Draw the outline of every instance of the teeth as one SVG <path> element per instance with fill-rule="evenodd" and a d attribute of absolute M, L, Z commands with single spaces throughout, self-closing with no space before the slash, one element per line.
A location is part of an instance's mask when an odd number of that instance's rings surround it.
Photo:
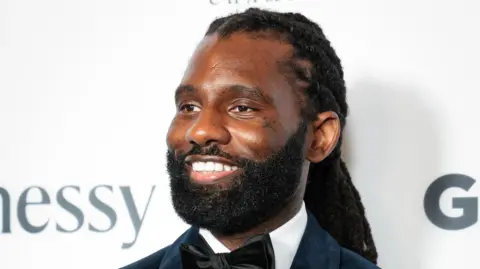
<path fill-rule="evenodd" d="M 204 171 L 205 167 L 205 163 L 203 162 L 196 162 L 192 164 L 193 170 L 196 171 Z"/>
<path fill-rule="evenodd" d="M 215 171 L 216 171 L 218 172 L 223 171 L 223 164 L 219 163 L 215 163 Z"/>
<path fill-rule="evenodd" d="M 207 162 L 205 166 L 204 172 L 205 171 L 209 171 L 209 172 L 214 170 L 215 166 L 216 165 L 212 162 Z"/>
<path fill-rule="evenodd" d="M 199 172 L 210 172 L 235 171 L 239 168 L 235 166 L 226 165 L 221 163 L 215 162 L 193 162 L 192 165 L 193 170 Z"/>

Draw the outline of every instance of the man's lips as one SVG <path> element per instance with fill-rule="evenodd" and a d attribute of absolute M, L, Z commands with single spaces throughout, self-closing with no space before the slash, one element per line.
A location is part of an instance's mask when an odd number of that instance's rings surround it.
<path fill-rule="evenodd" d="M 221 180 L 225 180 L 238 172 L 239 168 L 236 164 L 229 160 L 221 157 L 213 156 L 191 155 L 186 158 L 187 166 L 189 172 L 190 178 L 194 181 L 198 183 L 205 184 L 211 184 Z"/>
<path fill-rule="evenodd" d="M 230 160 L 222 157 L 217 156 L 205 155 L 190 155 L 186 157 L 185 161 L 190 164 L 194 163 L 195 162 L 209 162 L 220 163 L 232 166 L 237 166 L 239 165 Z"/>

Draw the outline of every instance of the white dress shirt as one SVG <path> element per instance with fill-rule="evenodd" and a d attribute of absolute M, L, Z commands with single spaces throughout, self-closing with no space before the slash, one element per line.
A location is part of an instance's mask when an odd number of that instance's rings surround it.
<path fill-rule="evenodd" d="M 303 203 L 301 208 L 295 216 L 283 225 L 270 233 L 270 236 L 272 243 L 275 256 L 275 269 L 289 269 L 291 266 L 296 253 L 306 228 L 308 218 L 305 204 Z M 201 228 L 199 232 L 215 253 L 228 253 L 231 251 L 226 247 L 210 232 Z"/>

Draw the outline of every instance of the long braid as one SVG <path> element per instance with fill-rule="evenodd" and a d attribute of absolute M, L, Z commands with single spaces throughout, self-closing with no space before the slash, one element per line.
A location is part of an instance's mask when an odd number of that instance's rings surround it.
<path fill-rule="evenodd" d="M 319 26 L 301 14 L 295 13 L 283 13 L 264 10 L 256 8 L 250 8 L 244 12 L 231 15 L 218 19 L 211 23 L 206 35 L 216 34 L 221 38 L 227 38 L 232 34 L 239 32 L 245 32 L 267 38 L 275 38 L 282 42 L 289 42 L 294 48 L 293 59 L 306 60 L 312 65 L 311 76 L 306 75 L 302 68 L 298 67 L 293 61 L 288 62 L 297 79 L 306 80 L 309 86 L 305 88 L 306 102 L 302 112 L 305 119 L 314 120 L 317 114 L 326 111 L 333 111 L 338 113 L 342 129 L 345 125 L 345 120 L 348 113 L 348 106 L 346 102 L 346 90 L 341 63 L 330 43 Z M 341 149 L 342 136 L 333 152 L 322 162 L 311 165 L 308 177 L 306 192 L 304 198 L 308 210 L 314 215 L 321 226 L 327 231 L 344 247 L 356 252 L 376 264 L 378 256 L 364 208 L 359 194 L 352 181 L 346 166 L 341 157 Z"/>

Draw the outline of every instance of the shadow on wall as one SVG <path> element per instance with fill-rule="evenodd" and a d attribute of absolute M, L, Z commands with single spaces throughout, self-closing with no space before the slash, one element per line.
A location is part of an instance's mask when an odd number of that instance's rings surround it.
<path fill-rule="evenodd" d="M 395 269 L 414 268 L 422 268 L 422 259 L 425 255 L 424 248 L 428 243 L 425 233 L 430 227 L 423 210 L 423 196 L 428 185 L 435 177 L 440 169 L 440 143 L 438 137 L 440 131 L 438 123 L 441 119 L 429 110 L 428 106 L 434 106 L 434 98 L 420 98 L 426 96 L 422 88 L 396 83 L 383 83 L 368 79 L 352 84 L 348 92 L 348 100 L 350 107 L 350 114 L 347 120 L 344 145 L 345 160 L 350 170 L 354 182 L 361 194 L 371 226 L 379 255 L 379 265 L 383 268 Z"/>

